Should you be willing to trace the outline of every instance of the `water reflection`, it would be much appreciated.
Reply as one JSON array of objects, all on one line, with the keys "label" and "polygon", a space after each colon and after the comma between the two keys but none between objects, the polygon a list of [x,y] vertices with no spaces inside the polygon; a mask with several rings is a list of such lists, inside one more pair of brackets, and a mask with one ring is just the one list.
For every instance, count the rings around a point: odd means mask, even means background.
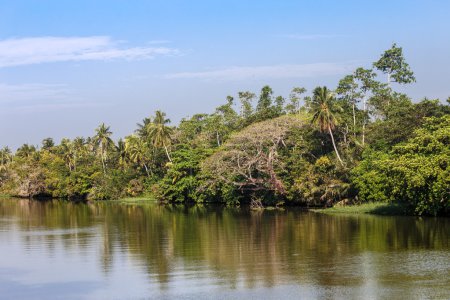
[{"label": "water reflection", "polygon": [[[336,297],[392,298],[449,297],[450,254],[449,250],[450,220],[441,218],[383,217],[365,215],[355,216],[331,216],[291,209],[283,211],[249,211],[244,209],[195,206],[124,205],[109,203],[79,204],[60,201],[41,202],[25,200],[6,199],[0,201],[0,249],[3,258],[9,253],[16,253],[0,263],[0,291],[12,297],[24,297],[39,284],[44,287],[33,293],[47,298],[60,297],[58,289],[75,298],[110,298],[178,296],[193,297],[230,297],[235,298],[260,297],[277,298],[289,294],[311,298]],[[72,286],[79,286],[75,293]]]}]

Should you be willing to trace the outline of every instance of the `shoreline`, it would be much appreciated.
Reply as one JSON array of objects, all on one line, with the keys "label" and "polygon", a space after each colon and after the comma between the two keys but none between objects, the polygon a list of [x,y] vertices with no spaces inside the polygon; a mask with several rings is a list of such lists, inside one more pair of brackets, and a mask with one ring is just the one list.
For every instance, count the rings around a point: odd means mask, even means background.
[{"label": "shoreline", "polygon": [[[411,208],[404,204],[377,202],[369,202],[371,203],[353,204],[342,206],[337,205],[330,207],[308,207],[300,205],[269,206],[254,208],[248,207],[252,211],[268,211],[285,210],[291,208],[302,209],[316,213],[334,215],[359,215],[364,214],[384,216],[416,216],[411,213]],[[104,200],[92,200],[76,201],[68,199],[57,198],[30,198],[34,201],[60,200],[74,202],[99,203],[109,203],[129,205],[142,205],[151,204],[174,205],[180,205],[180,203],[171,203],[161,202],[151,195],[145,195],[147,196],[127,197],[118,199]],[[207,203],[192,203],[192,205],[219,205],[228,206],[222,202],[209,202]],[[5,199],[10,198],[15,199],[31,199],[25,197],[20,197],[8,195],[0,194],[0,199]],[[247,207],[247,205],[241,206],[232,206],[235,207]],[[440,217],[449,217],[444,215]]]}]

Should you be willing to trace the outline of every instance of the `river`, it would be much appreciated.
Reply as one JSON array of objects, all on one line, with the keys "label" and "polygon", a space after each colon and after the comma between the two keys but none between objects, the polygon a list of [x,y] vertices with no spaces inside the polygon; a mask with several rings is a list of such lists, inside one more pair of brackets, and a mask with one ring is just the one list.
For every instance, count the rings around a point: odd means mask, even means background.
[{"label": "river", "polygon": [[328,215],[289,208],[282,210],[251,211],[246,209],[211,206],[161,206],[154,203],[139,205],[104,202],[84,204],[53,200],[43,202],[18,199],[0,199],[0,299],[140,299],[144,298],[183,299],[405,299],[450,299],[450,218],[393,217],[366,215]]}]

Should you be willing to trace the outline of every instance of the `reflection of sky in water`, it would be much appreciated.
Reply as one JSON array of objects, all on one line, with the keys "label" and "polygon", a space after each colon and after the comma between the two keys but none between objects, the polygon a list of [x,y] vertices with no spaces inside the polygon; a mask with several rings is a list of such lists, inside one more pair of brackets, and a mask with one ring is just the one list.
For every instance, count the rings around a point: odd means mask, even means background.
[{"label": "reflection of sky in water", "polygon": [[[37,204],[30,206],[20,205],[10,200],[0,200],[0,274],[0,296],[6,299],[32,298],[37,299],[97,299],[159,297],[165,298],[180,297],[189,299],[206,298],[278,299],[311,298],[445,298],[449,297],[450,254],[448,242],[449,220],[430,218],[417,222],[412,218],[397,219],[386,217],[361,217],[325,216],[308,213],[273,212],[257,215],[241,212],[224,210],[219,212],[175,210],[114,205],[81,206]],[[61,218],[61,212],[68,210],[72,213]]]}]

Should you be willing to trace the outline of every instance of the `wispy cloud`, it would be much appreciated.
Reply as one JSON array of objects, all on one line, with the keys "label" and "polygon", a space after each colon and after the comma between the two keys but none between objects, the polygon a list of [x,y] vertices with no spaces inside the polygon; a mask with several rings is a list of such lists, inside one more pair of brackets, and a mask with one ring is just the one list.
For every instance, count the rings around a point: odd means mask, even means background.
[{"label": "wispy cloud", "polygon": [[302,40],[309,40],[326,39],[344,37],[346,37],[346,35],[336,34],[282,34],[278,36],[280,37],[289,39]]},{"label": "wispy cloud", "polygon": [[324,63],[302,64],[279,65],[267,66],[261,66],[249,67],[237,66],[214,70],[195,72],[185,72],[169,74],[165,75],[164,78],[169,79],[193,79],[216,80],[240,80],[263,79],[304,78],[320,77],[325,76],[340,75],[345,74],[353,70],[355,63],[351,62],[345,63]]},{"label": "wispy cloud", "polygon": [[0,83],[0,103],[14,103],[33,100],[36,101],[44,100],[49,101],[56,100],[65,99],[70,96],[70,92],[66,85],[58,84],[10,84]]},{"label": "wispy cloud", "polygon": [[141,46],[143,47],[126,47],[124,41],[115,41],[107,36],[92,36],[90,37],[44,37],[16,38],[4,40],[0,40],[0,67],[5,67],[55,62],[74,61],[103,60],[123,59],[127,60],[146,59],[150,59],[157,56],[174,55],[180,52],[176,49],[165,47]]},{"label": "wispy cloud", "polygon": [[80,107],[87,107],[103,105],[102,103],[94,103],[88,102],[68,88],[68,86],[59,84],[10,84],[0,83],[0,108],[2,114],[14,112],[31,112],[33,113],[47,111],[51,111],[63,109],[68,109]]}]

